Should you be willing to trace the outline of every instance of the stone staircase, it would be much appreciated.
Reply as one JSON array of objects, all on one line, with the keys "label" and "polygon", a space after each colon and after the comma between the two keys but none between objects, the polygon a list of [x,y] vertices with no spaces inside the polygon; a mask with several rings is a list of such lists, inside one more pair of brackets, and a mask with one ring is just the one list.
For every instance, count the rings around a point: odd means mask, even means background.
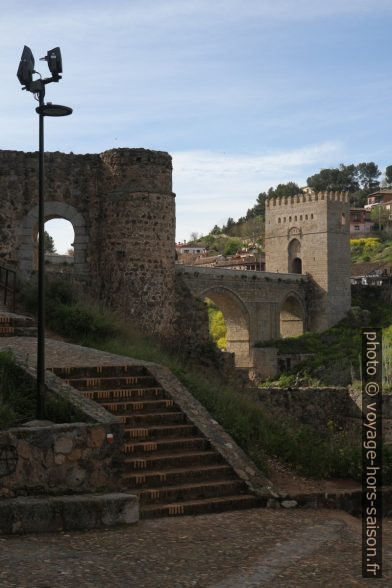
[{"label": "stone staircase", "polygon": [[122,484],[139,495],[141,518],[208,513],[259,506],[259,500],[249,492],[246,485],[176,404],[144,366],[103,366],[99,367],[87,367],[53,368],[53,372],[82,393],[86,397],[95,401],[122,420],[125,426],[123,447],[124,457],[124,467]]},{"label": "stone staircase", "polygon": [[8,312],[5,308],[0,306],[0,337],[21,336],[37,336],[37,329],[34,320],[28,317],[11,313]]}]

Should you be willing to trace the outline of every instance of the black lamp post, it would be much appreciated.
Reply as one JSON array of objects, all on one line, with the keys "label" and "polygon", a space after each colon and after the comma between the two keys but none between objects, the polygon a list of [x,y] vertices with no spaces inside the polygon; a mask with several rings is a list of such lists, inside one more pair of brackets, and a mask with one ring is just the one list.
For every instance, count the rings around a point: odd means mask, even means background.
[{"label": "black lamp post", "polygon": [[61,49],[57,47],[47,52],[47,56],[41,59],[47,61],[52,77],[44,79],[40,78],[33,81],[33,74],[41,75],[34,70],[35,60],[29,47],[25,46],[23,50],[17,76],[24,89],[32,92],[39,104],[35,111],[39,114],[39,186],[38,203],[39,211],[38,234],[39,239],[38,270],[38,326],[37,349],[37,417],[42,419],[45,414],[45,398],[46,394],[45,385],[45,250],[44,227],[45,220],[44,207],[44,117],[49,116],[53,117],[71,115],[72,109],[68,107],[44,102],[45,92],[45,87],[48,83],[57,82],[61,79],[62,68]]}]

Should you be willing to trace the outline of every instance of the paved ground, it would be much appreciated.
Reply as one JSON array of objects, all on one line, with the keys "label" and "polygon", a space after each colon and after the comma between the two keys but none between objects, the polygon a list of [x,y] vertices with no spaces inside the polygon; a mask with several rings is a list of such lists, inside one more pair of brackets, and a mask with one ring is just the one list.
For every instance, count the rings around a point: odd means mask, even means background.
[{"label": "paved ground", "polygon": [[[68,343],[60,340],[45,338],[45,362],[47,368],[53,367],[74,366],[117,365],[148,365],[149,362],[146,362],[105,352],[98,350]],[[36,337],[23,337],[16,336],[12,337],[0,337],[0,349],[11,349],[23,358],[31,367],[36,367],[37,341]]]},{"label": "paved ground", "polygon": [[[6,588],[118,587],[125,588],[255,588],[267,586],[286,588],[307,587],[344,587],[364,585],[370,581],[361,579],[360,522],[348,515],[334,511],[252,509],[221,514],[141,521],[135,526],[113,530],[55,535],[41,535],[0,538],[0,586]],[[384,521],[384,578],[378,581],[377,586],[390,587],[392,583],[392,519]]]},{"label": "paved ground", "polygon": [[[370,581],[361,579],[361,522],[346,514],[335,511],[289,510],[272,510],[258,509],[213,515],[141,521],[136,526],[98,532],[12,537],[0,537],[0,588],[58,588],[75,586],[105,588],[254,588],[269,586],[286,588],[328,586],[341,587],[363,585]],[[141,362],[49,339],[46,346],[47,367],[63,365],[108,365]],[[0,348],[11,347],[23,355],[28,364],[35,365],[36,338],[4,337],[0,339]],[[377,586],[392,586],[392,519],[384,520],[384,577]]]}]

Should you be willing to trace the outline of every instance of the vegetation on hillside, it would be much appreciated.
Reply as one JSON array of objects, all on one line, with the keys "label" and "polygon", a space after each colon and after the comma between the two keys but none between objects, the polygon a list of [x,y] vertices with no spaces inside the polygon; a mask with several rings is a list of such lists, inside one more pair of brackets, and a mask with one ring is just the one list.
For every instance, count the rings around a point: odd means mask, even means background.
[{"label": "vegetation on hillside", "polygon": [[308,332],[298,337],[289,338],[257,343],[258,347],[275,346],[281,353],[304,354],[311,354],[305,361],[282,373],[279,381],[280,385],[285,386],[297,384],[308,385],[338,385],[345,386],[360,381],[361,346],[361,326],[383,327],[383,367],[384,389],[392,389],[392,306],[382,299],[382,293],[378,287],[352,287],[352,298],[353,308],[348,317],[333,327],[321,333],[312,333]]},{"label": "vegetation on hillside", "polygon": [[209,325],[209,329],[212,339],[218,348],[222,350],[226,350],[227,343],[226,338],[227,329],[226,326],[222,311],[213,303],[213,301],[207,298],[206,301],[208,309]]},{"label": "vegetation on hillside", "polygon": [[392,263],[392,241],[390,231],[386,231],[381,233],[377,233],[377,236],[372,236],[352,239],[350,240],[351,254],[353,263],[383,261]]}]

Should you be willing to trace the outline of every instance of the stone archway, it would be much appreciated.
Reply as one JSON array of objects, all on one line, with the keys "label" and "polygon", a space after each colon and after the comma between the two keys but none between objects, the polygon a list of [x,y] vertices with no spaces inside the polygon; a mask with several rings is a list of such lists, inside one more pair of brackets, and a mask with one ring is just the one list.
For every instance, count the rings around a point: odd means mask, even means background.
[{"label": "stone archway", "polygon": [[299,336],[303,334],[304,328],[305,312],[302,303],[294,293],[290,293],[285,299],[280,310],[280,334],[282,338]]},{"label": "stone archway", "polygon": [[235,363],[236,367],[251,367],[250,346],[250,325],[249,314],[242,300],[227,288],[219,287],[204,290],[201,296],[203,299],[208,296],[219,308],[223,314],[227,330],[226,339],[227,337],[227,351],[235,354]]},{"label": "stone archway", "polygon": [[[88,240],[85,221],[82,215],[72,206],[61,202],[50,201],[45,203],[45,222],[55,218],[63,218],[71,223],[73,227],[75,235],[74,244],[74,262],[73,267],[75,273],[86,273],[87,269],[86,264],[86,259]],[[37,233],[38,219],[38,206],[35,206],[23,219],[17,231],[17,237],[18,241],[17,250],[17,255],[18,269],[22,275],[30,275],[34,269],[35,238]]]},{"label": "stone archway", "polygon": [[288,249],[288,269],[289,273],[293,273],[302,274],[301,246],[301,242],[297,239],[292,239],[289,244]]}]

